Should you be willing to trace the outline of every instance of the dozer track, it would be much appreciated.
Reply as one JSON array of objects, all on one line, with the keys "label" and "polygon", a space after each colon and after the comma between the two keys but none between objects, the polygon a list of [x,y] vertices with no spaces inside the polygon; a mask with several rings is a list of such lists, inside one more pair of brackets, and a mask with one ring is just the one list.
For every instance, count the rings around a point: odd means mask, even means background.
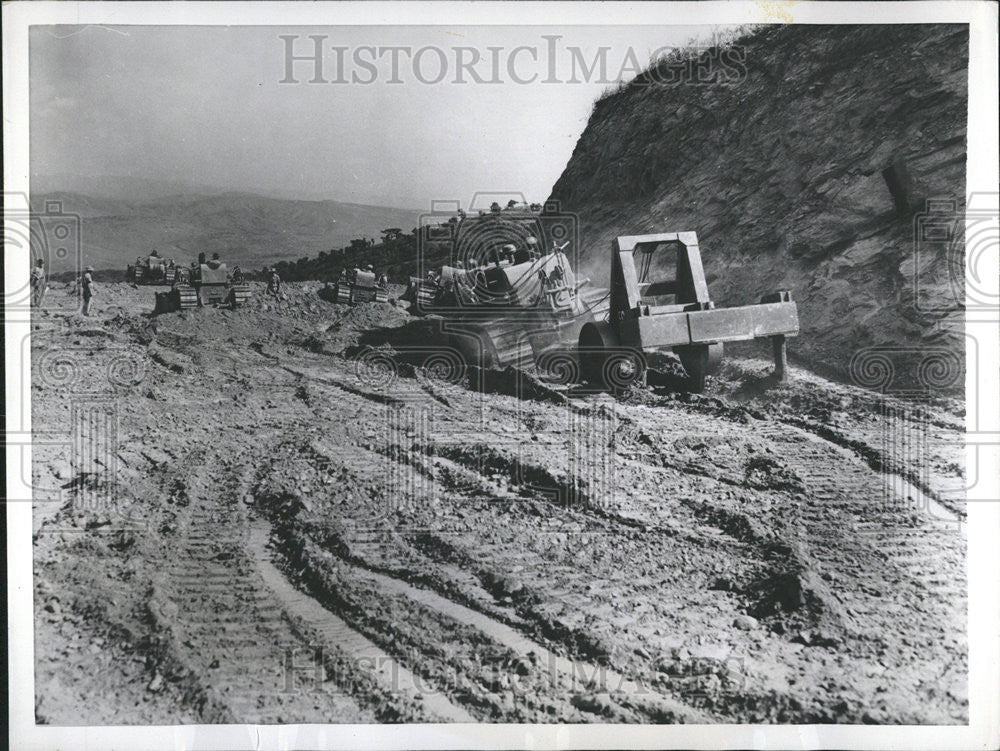
[{"label": "dozer track", "polygon": [[365,286],[354,284],[347,282],[338,282],[336,286],[336,302],[340,304],[354,304],[370,302],[384,303],[388,302],[388,289],[378,286]]},{"label": "dozer track", "polygon": [[246,283],[234,283],[231,288],[230,298],[233,306],[237,307],[241,306],[247,302],[250,296],[250,285]]},{"label": "dozer track", "polygon": [[193,286],[187,285],[176,285],[170,293],[176,302],[176,309],[188,309],[198,306],[198,295],[196,290]]}]

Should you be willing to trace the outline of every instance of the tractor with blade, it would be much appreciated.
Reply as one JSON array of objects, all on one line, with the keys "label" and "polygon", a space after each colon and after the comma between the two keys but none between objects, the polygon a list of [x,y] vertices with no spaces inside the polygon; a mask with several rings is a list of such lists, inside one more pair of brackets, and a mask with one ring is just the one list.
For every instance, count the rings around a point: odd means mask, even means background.
[{"label": "tractor with blade", "polygon": [[578,344],[578,358],[582,376],[593,384],[622,384],[645,381],[651,355],[671,349],[678,356],[689,377],[689,389],[698,392],[704,389],[706,376],[716,370],[721,363],[724,342],[769,338],[772,342],[776,381],[785,379],[787,367],[786,338],[799,334],[797,308],[787,289],[763,296],[758,304],[717,309],[709,297],[696,232],[679,232],[618,237],[613,241],[611,257],[611,289],[607,320],[589,322],[581,327]]},{"label": "tractor with blade", "polygon": [[154,249],[147,258],[137,257],[135,264],[127,265],[126,281],[138,285],[174,285],[178,268],[172,259],[162,257]]},{"label": "tractor with blade", "polygon": [[384,303],[388,301],[388,289],[384,284],[380,284],[374,271],[363,269],[355,269],[335,283],[333,301],[343,304],[356,304],[370,302]]},{"label": "tractor with blade", "polygon": [[[577,280],[565,250],[575,237],[575,219],[551,204],[543,208],[512,207],[437,225],[449,234],[448,263],[437,269],[429,269],[426,276],[413,276],[403,299],[409,301],[411,313],[440,319],[440,340],[459,353],[467,363],[490,368],[531,365],[547,352],[577,341],[581,326],[600,317],[603,292],[592,288],[588,279]],[[432,236],[436,245],[434,253],[421,253],[421,258],[436,254],[442,238]]]},{"label": "tractor with blade", "polygon": [[156,293],[156,313],[169,312],[203,306],[229,305],[234,309],[244,304],[250,297],[250,285],[245,282],[238,266],[234,268],[231,275],[224,262],[214,259],[206,262],[195,264],[190,268],[179,268],[170,292]]}]

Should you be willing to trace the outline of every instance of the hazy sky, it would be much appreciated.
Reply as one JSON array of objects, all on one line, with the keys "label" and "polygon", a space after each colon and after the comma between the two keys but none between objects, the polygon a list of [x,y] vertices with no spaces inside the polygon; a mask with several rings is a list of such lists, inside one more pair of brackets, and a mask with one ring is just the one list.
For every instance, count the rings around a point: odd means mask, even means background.
[{"label": "hazy sky", "polygon": [[[707,45],[720,30],[702,26],[648,27],[291,27],[71,27],[35,26],[30,36],[31,164],[32,174],[116,175],[186,181],[240,190],[420,208],[436,199],[468,201],[475,191],[522,191],[529,200],[543,201],[571,155],[595,99],[616,80],[632,78],[656,50],[697,40]],[[314,83],[316,42],[309,35],[320,35],[321,83]],[[289,52],[310,58],[292,62],[291,77],[299,83],[286,82]],[[597,67],[585,73],[604,54],[606,75]]]}]

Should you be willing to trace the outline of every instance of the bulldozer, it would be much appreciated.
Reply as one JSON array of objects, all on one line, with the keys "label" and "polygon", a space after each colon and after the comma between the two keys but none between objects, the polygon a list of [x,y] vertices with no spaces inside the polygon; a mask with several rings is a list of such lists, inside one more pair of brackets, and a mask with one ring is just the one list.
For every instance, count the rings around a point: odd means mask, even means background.
[{"label": "bulldozer", "polygon": [[355,269],[347,276],[337,281],[334,290],[334,301],[343,304],[355,304],[369,302],[377,302],[384,303],[388,301],[388,290],[385,286],[378,283],[374,271]]},{"label": "bulldozer", "polygon": [[[489,368],[535,365],[542,354],[576,342],[582,325],[601,316],[603,292],[590,287],[590,279],[577,279],[565,250],[574,237],[575,217],[561,213],[551,204],[541,207],[516,206],[437,225],[450,234],[449,262],[437,269],[429,269],[426,276],[412,276],[404,299],[410,303],[411,312],[440,319],[441,341],[458,352],[467,363]],[[438,249],[442,238],[429,234]]]},{"label": "bulldozer", "polygon": [[241,306],[249,299],[250,285],[244,281],[237,266],[231,275],[225,263],[214,259],[204,263],[193,264],[191,268],[178,268],[171,291],[156,294],[155,313],[169,312],[203,306],[229,305],[234,309]]},{"label": "bulldozer", "polygon": [[137,257],[135,263],[127,266],[125,281],[139,285],[174,285],[178,268],[172,259],[162,257],[154,250],[147,258]]},{"label": "bulldozer", "polygon": [[724,342],[770,338],[775,366],[773,377],[780,382],[787,374],[787,337],[796,336],[799,330],[797,308],[789,290],[780,290],[761,297],[759,304],[717,309],[709,296],[696,232],[618,236],[612,243],[609,311],[606,320],[586,322],[579,331],[578,354],[581,375],[588,381],[616,386],[645,380],[651,355],[672,349],[690,378],[689,389],[695,392],[703,391],[707,375],[716,371],[721,363]]}]

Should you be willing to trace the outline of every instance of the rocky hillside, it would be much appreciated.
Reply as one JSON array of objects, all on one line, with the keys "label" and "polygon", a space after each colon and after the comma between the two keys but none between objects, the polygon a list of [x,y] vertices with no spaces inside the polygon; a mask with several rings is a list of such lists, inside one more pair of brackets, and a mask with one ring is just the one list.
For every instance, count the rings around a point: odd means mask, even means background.
[{"label": "rocky hillside", "polygon": [[846,376],[852,356],[864,347],[897,347],[892,356],[900,383],[915,384],[920,362],[928,353],[943,354],[950,364],[964,363],[963,316],[953,288],[956,275],[961,289],[961,251],[942,241],[914,243],[915,220],[926,198],[943,198],[964,208],[967,105],[967,27],[954,25],[768,27],[736,41],[727,53],[746,56],[744,76],[720,75],[716,84],[667,84],[655,68],[599,102],[551,196],[580,217],[582,265],[599,281],[607,278],[609,243],[618,234],[680,230],[698,231],[712,299],[726,305],[753,302],[764,292],[789,287],[799,304],[802,334],[790,344],[791,355],[813,367]]}]

